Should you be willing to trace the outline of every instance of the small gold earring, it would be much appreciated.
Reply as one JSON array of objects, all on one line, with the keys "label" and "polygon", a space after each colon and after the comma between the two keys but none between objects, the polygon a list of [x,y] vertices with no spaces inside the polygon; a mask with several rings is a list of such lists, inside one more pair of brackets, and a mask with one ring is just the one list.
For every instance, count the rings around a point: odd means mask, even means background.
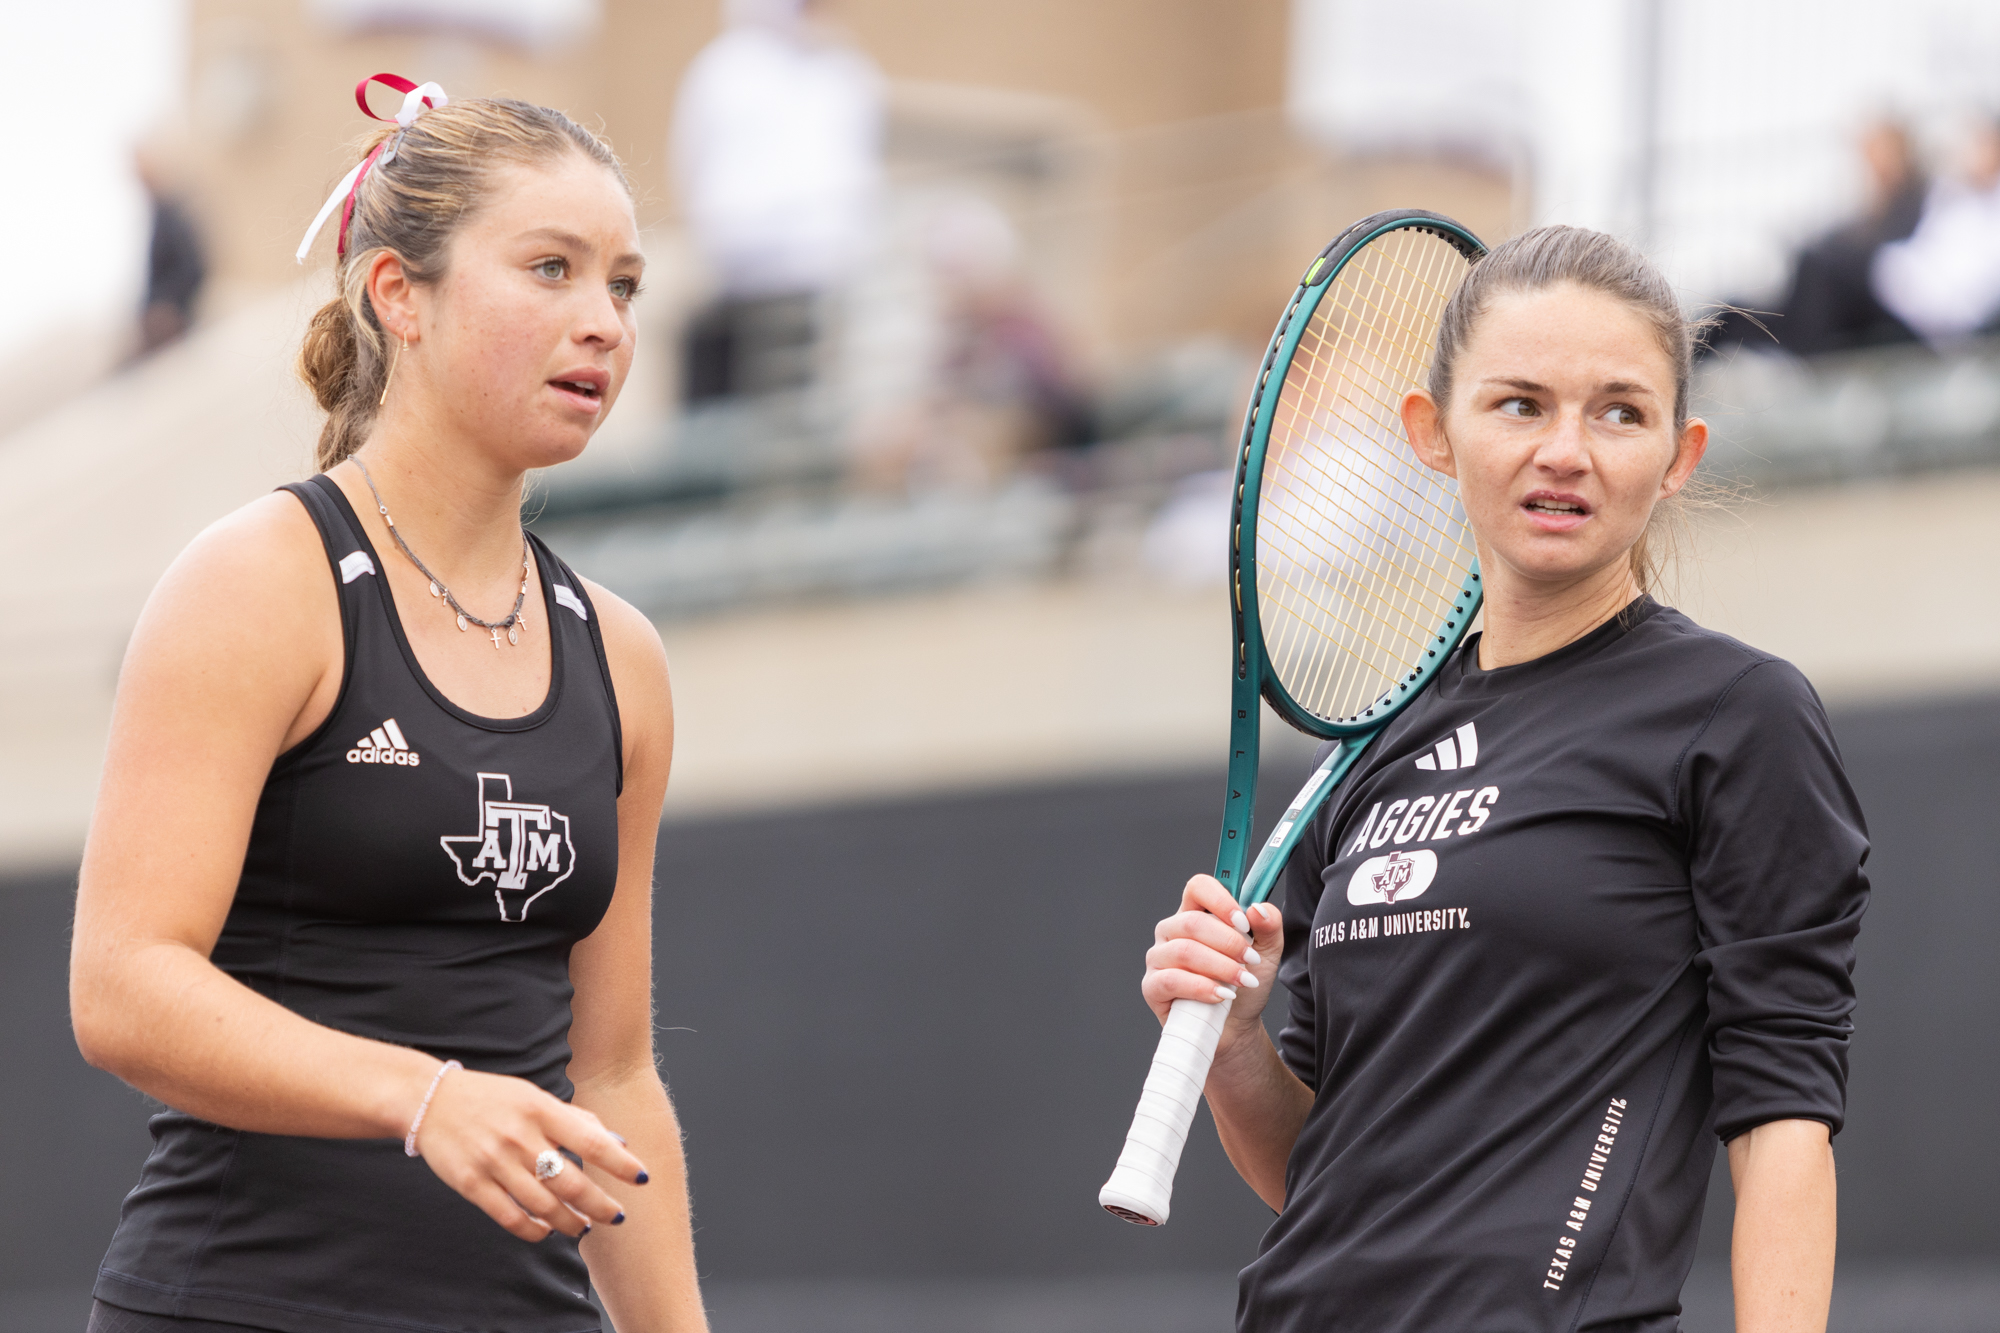
[{"label": "small gold earring", "polygon": [[392,359],[391,369],[385,380],[385,384],[378,402],[378,408],[386,403],[386,397],[396,369],[399,364],[401,353],[407,350],[407,338],[402,338],[400,346]]}]

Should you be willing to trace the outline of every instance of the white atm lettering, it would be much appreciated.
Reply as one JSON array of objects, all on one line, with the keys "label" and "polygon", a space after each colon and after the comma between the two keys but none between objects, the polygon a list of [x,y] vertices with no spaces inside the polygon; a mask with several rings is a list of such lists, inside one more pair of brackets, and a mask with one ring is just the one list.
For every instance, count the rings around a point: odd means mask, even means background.
[{"label": "white atm lettering", "polygon": [[471,864],[475,868],[491,867],[505,871],[508,859],[499,847],[499,832],[497,828],[485,830],[483,842],[477,856]]},{"label": "white atm lettering", "polygon": [[476,887],[491,878],[501,921],[524,922],[531,903],[567,879],[575,868],[576,853],[570,837],[570,819],[546,804],[514,800],[511,775],[481,772],[478,776],[477,831],[462,835],[447,835],[438,839],[462,883]]},{"label": "white atm lettering", "polygon": [[531,872],[540,869],[555,871],[559,869],[559,858],[561,850],[561,838],[558,833],[550,832],[545,836],[529,829],[525,871]]}]

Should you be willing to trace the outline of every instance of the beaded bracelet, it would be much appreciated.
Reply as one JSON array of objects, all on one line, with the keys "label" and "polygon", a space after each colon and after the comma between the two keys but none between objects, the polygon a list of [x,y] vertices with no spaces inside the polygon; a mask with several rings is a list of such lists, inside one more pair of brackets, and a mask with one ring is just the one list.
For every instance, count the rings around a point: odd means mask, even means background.
[{"label": "beaded bracelet", "polygon": [[404,1151],[408,1157],[415,1158],[420,1156],[417,1146],[417,1137],[437,1088],[446,1074],[455,1070],[462,1070],[463,1066],[458,1060],[447,1060],[438,1069],[416,1112],[404,1142]]}]

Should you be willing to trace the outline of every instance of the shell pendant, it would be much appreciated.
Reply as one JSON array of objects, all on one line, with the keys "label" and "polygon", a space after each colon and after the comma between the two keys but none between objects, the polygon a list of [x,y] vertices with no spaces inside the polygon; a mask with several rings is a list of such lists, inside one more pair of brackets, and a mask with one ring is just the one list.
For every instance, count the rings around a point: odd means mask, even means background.
[{"label": "shell pendant", "polygon": [[468,622],[466,617],[463,613],[459,613],[456,617],[457,628],[462,632],[468,631]]},{"label": "shell pendant", "polygon": [[440,598],[444,596],[444,590],[440,584],[434,579],[430,581],[429,588],[430,595],[436,598]]}]

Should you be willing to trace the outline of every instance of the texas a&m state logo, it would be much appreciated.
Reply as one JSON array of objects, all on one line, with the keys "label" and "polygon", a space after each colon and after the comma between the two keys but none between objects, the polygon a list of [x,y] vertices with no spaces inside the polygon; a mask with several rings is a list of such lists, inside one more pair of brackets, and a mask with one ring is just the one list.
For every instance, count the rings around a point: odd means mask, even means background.
[{"label": "texas a&m state logo", "polygon": [[479,773],[478,832],[440,838],[441,845],[454,862],[461,882],[474,887],[491,878],[502,921],[524,922],[530,904],[566,879],[574,869],[575,850],[571,841],[569,819],[544,804],[514,801],[509,774]]},{"label": "texas a&m state logo", "polygon": [[1437,855],[1427,848],[1411,852],[1396,852],[1362,861],[1350,878],[1347,895],[1352,905],[1391,904],[1416,898],[1429,888],[1437,872]]}]

